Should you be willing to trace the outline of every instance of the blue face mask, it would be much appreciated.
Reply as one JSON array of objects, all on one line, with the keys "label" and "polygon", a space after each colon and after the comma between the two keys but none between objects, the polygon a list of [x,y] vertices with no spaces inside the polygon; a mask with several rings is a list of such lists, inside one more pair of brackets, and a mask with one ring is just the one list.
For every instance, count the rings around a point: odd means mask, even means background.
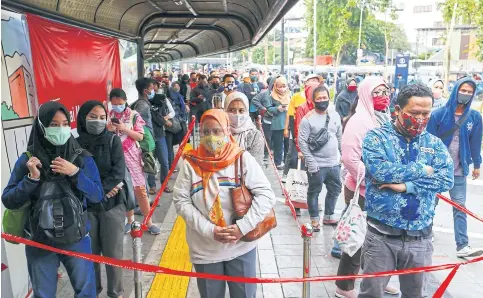
[{"label": "blue face mask", "polygon": [[121,113],[125,110],[126,106],[127,105],[123,104],[121,105],[112,105],[112,110],[116,112],[117,113]]},{"label": "blue face mask", "polygon": [[151,91],[147,96],[149,100],[154,98],[155,94],[154,90],[151,90]]}]

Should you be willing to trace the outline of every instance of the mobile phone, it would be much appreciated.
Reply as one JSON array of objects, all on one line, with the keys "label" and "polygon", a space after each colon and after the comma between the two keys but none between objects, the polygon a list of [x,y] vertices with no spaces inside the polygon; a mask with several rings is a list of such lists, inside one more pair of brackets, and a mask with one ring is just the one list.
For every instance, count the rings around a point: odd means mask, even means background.
[{"label": "mobile phone", "polygon": [[114,117],[112,119],[111,117],[111,122],[118,124],[120,124],[120,122],[118,118]]}]

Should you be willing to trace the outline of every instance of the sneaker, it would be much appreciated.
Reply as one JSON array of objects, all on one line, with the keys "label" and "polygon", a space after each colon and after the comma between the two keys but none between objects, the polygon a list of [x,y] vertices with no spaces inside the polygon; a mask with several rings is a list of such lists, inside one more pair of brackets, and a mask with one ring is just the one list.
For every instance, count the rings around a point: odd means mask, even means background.
[{"label": "sneaker", "polygon": [[277,170],[283,170],[284,168],[284,164],[283,163],[281,164],[277,166],[276,165]]},{"label": "sneaker", "polygon": [[127,234],[131,232],[131,223],[127,223],[125,224],[124,233]]},{"label": "sneaker", "polygon": [[151,195],[155,195],[156,193],[156,187],[150,187],[149,190],[149,194]]},{"label": "sneaker", "polygon": [[400,293],[399,289],[389,285],[387,285],[384,291],[384,293],[391,295],[398,296]]},{"label": "sneaker", "polygon": [[281,180],[283,181],[281,182],[285,184],[286,183],[287,175],[283,174],[285,175],[283,175]]},{"label": "sneaker", "polygon": [[160,228],[153,224],[154,225],[152,225],[149,227],[148,228],[149,232],[153,235],[157,235],[160,234],[161,231]]},{"label": "sneaker", "polygon": [[165,193],[171,193],[174,191],[168,187],[167,186],[164,190]]},{"label": "sneaker", "polygon": [[358,294],[358,291],[354,289],[349,291],[345,291],[340,289],[337,287],[336,288],[335,296],[339,298],[357,298]]},{"label": "sneaker", "polygon": [[297,217],[300,217],[301,216],[301,212],[300,208],[295,208],[295,213]]},{"label": "sneaker", "polygon": [[336,215],[324,215],[323,222],[324,225],[337,225],[338,221],[335,216]]},{"label": "sneaker", "polygon": [[467,246],[462,249],[457,251],[456,255],[461,258],[468,257],[475,257],[479,256],[483,254],[483,249],[481,248],[472,248],[469,246]]}]

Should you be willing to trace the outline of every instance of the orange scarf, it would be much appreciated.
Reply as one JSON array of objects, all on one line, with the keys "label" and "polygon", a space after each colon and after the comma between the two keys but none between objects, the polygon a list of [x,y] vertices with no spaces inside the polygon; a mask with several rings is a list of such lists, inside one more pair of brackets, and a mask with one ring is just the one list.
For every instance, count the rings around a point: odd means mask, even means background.
[{"label": "orange scarf", "polygon": [[227,226],[224,216],[219,195],[220,189],[217,178],[213,177],[213,174],[233,164],[243,152],[234,139],[230,134],[229,125],[229,119],[227,114],[221,109],[211,109],[203,114],[200,123],[200,127],[203,127],[203,122],[208,118],[216,120],[224,130],[226,135],[230,135],[230,141],[221,151],[217,156],[211,156],[204,146],[200,146],[196,149],[192,149],[184,154],[185,160],[192,166],[194,170],[202,179],[204,199],[209,211],[209,217],[210,221],[218,226],[225,227]]}]

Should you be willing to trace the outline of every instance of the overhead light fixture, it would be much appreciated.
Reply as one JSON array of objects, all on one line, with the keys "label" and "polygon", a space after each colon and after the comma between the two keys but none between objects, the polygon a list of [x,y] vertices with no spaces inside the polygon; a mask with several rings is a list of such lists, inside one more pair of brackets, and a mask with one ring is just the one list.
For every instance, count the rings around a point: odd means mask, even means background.
[{"label": "overhead light fixture", "polygon": [[179,0],[173,0],[174,3],[179,6],[183,5],[183,1]]}]

